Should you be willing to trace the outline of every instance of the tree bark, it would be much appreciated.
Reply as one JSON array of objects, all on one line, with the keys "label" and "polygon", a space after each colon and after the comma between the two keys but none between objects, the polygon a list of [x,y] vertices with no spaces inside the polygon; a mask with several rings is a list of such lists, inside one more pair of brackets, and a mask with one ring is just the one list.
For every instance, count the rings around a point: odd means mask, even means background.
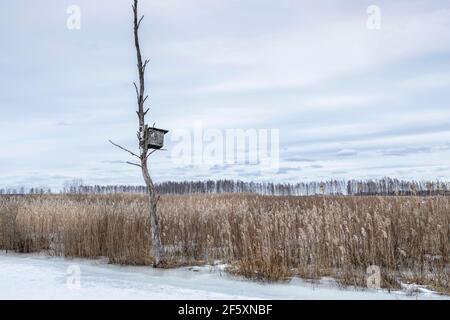
[{"label": "tree bark", "polygon": [[154,265],[155,267],[159,267],[163,265],[164,261],[162,255],[162,247],[159,230],[159,220],[157,208],[157,204],[159,200],[159,196],[157,195],[151,178],[148,172],[147,164],[142,161],[142,172],[147,188],[149,203],[149,212],[151,229],[152,249],[153,249]]},{"label": "tree bark", "polygon": [[139,142],[140,154],[140,165],[143,177],[146,184],[149,202],[149,213],[151,229],[151,233],[152,247],[155,267],[159,267],[164,264],[162,243],[161,242],[159,228],[159,221],[157,207],[159,197],[156,192],[156,190],[148,170],[148,147],[146,144],[146,134],[145,117],[148,111],[144,111],[144,106],[147,96],[144,97],[145,93],[145,69],[149,61],[147,59],[143,63],[139,40],[139,29],[143,16],[138,20],[138,0],[134,0],[133,10],[134,16],[134,36],[137,59],[137,64],[139,79],[139,87],[134,83],[137,95],[138,109],[137,113],[139,121],[139,130],[137,134]]}]

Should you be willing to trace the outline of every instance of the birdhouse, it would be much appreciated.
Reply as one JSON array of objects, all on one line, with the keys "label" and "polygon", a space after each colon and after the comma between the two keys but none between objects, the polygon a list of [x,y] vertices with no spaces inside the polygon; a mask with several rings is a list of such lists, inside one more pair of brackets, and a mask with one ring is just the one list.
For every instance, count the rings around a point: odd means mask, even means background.
[{"label": "birdhouse", "polygon": [[147,129],[147,133],[146,142],[148,149],[160,149],[163,147],[164,143],[164,135],[168,133],[168,130],[151,127]]}]

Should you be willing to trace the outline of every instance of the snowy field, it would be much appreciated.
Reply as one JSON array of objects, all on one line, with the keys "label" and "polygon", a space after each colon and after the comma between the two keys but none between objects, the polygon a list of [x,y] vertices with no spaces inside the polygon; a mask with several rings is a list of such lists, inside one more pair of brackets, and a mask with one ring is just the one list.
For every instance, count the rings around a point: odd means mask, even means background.
[{"label": "snowy field", "polygon": [[[0,252],[0,299],[188,299],[449,299],[450,297],[435,294],[426,290],[416,290],[412,293],[406,290],[397,292],[375,291],[348,288],[340,289],[330,280],[324,280],[319,284],[312,284],[299,279],[294,279],[288,283],[268,284],[259,283],[228,275],[223,272],[222,268],[209,266],[166,270],[158,270],[148,267],[124,267],[107,264],[104,260],[89,260],[56,258],[37,254],[20,254]],[[80,276],[76,277],[79,270]]]}]

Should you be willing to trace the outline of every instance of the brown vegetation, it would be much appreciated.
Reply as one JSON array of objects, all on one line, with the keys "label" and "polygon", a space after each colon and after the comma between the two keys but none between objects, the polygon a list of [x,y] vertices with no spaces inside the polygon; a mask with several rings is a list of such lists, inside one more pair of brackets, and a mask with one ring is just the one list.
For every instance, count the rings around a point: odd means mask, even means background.
[{"label": "brown vegetation", "polygon": [[[172,265],[209,263],[219,260],[230,264],[230,272],[263,280],[282,280],[294,275],[314,279],[324,276],[333,276],[345,285],[365,285],[366,268],[372,264],[381,267],[383,287],[397,288],[400,281],[427,285],[442,292],[449,293],[450,197],[282,197],[247,195],[191,195],[187,196],[162,196],[159,206],[161,236],[167,260]],[[147,202],[144,195],[109,195],[0,196],[0,249],[27,252],[45,251],[55,255],[92,258],[106,256],[114,264],[152,265],[151,242]]]}]

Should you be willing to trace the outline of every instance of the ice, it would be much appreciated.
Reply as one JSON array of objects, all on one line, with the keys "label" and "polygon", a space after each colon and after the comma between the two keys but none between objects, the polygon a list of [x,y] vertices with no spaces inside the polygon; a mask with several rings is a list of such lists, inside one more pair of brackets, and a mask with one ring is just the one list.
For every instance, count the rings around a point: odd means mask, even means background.
[{"label": "ice", "polygon": [[[314,284],[295,278],[287,283],[262,283],[226,274],[223,265],[179,268],[173,269],[156,269],[149,267],[121,266],[108,264],[106,259],[89,260],[52,257],[41,254],[27,254],[7,253],[0,251],[0,299],[178,299],[182,300],[195,299],[449,299],[448,296],[439,295],[428,290],[415,290],[414,294],[407,290],[389,293],[382,290],[370,290],[350,288],[343,289],[338,287],[332,279],[325,279],[318,284]],[[76,283],[74,270],[80,270],[79,287]]]}]

